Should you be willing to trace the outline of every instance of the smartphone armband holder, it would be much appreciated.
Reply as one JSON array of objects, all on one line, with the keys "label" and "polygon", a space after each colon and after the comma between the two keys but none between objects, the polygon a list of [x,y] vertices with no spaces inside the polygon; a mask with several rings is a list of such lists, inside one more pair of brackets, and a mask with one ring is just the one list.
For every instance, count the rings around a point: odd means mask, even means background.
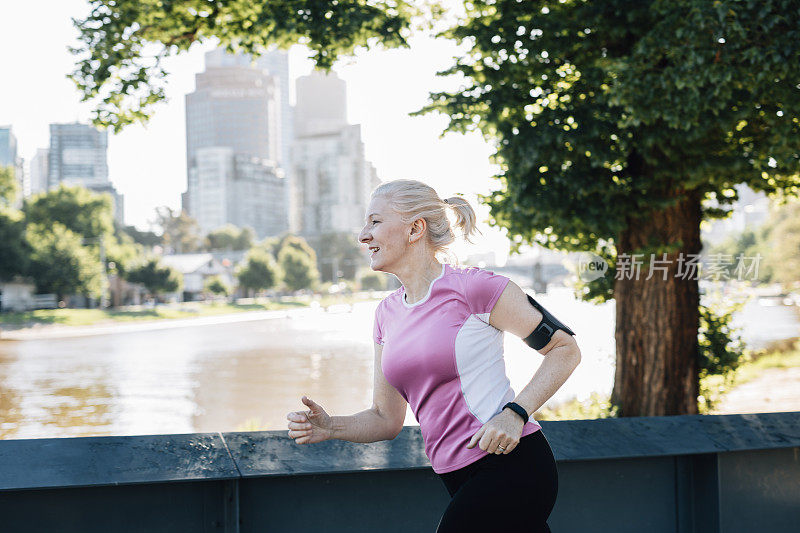
[{"label": "smartphone armband holder", "polygon": [[523,339],[524,342],[534,349],[539,350],[548,344],[556,330],[560,329],[571,335],[576,335],[573,331],[561,322],[532,297],[526,293],[528,300],[536,309],[542,313],[543,317],[541,322],[533,331],[530,335]]}]

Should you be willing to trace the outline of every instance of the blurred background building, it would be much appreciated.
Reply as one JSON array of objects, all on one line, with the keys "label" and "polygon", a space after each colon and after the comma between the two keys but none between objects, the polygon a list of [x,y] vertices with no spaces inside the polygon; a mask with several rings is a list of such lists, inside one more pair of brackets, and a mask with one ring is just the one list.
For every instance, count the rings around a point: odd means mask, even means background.
[{"label": "blurred background building", "polygon": [[[38,150],[31,167],[31,175],[36,168],[36,179],[31,181],[31,195],[41,191],[40,186],[46,182],[46,190],[51,190],[63,185],[80,185],[98,193],[107,193],[112,196],[114,217],[120,224],[124,224],[124,198],[116,190],[110,180],[107,161],[108,136],[107,131],[98,129],[91,125],[75,122],[50,124],[50,145],[48,150]],[[47,177],[42,175],[43,168],[47,168]]]},{"label": "blurred background building", "polygon": [[[223,48],[206,54],[205,71],[196,75],[196,91],[186,95],[187,189],[183,196],[183,207],[197,222],[203,232],[207,233],[229,223],[241,227],[250,226],[259,238],[280,234],[288,230],[287,179],[280,165],[284,151],[281,88],[282,81],[260,65],[251,65],[247,57],[226,54]],[[270,61],[277,64],[287,63],[284,75],[288,78],[288,60],[285,52],[273,51]]]},{"label": "blurred background building", "polygon": [[306,237],[331,232],[358,232],[361,228],[370,193],[379,183],[375,168],[365,157],[360,125],[347,123],[346,84],[334,73],[326,74],[315,70],[311,75],[299,77],[296,82],[295,128],[296,136],[292,149],[292,173],[294,180],[292,187],[292,202],[297,218],[292,222],[299,234]]},{"label": "blurred background building", "polygon": [[[24,161],[18,154],[17,138],[13,133],[11,125],[7,126],[0,126],[0,166],[10,166],[14,168],[15,176],[19,184],[21,193],[26,194],[30,187],[24,171]],[[18,199],[21,203],[22,194]]]}]

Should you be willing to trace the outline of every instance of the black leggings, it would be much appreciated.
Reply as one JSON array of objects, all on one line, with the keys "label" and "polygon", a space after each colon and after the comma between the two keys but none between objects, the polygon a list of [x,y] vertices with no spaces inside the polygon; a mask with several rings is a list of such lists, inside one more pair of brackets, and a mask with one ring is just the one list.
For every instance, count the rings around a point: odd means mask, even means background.
[{"label": "black leggings", "polygon": [[509,531],[551,532],[546,522],[555,504],[558,487],[558,476],[556,464],[551,447],[540,429],[521,438],[517,447],[507,454],[489,454],[463,468],[439,475],[452,498],[439,523],[436,532],[441,533],[477,531]]}]

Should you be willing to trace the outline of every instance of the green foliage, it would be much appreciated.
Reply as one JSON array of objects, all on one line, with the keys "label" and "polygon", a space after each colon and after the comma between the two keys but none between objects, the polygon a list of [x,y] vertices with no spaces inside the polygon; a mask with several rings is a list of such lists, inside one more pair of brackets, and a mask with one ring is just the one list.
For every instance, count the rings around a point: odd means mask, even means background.
[{"label": "green foliage", "polygon": [[319,67],[329,68],[340,55],[351,54],[357,47],[381,44],[388,46],[406,46],[412,18],[421,11],[405,1],[278,0],[266,2],[231,0],[224,2],[206,2],[198,0],[142,0],[134,1],[90,0],[91,11],[85,19],[72,21],[80,33],[81,46],[69,50],[77,56],[78,64],[70,76],[82,94],[82,101],[91,101],[95,108],[93,123],[119,131],[129,123],[145,123],[157,104],[165,98],[162,79],[167,75],[163,65],[164,59],[188,50],[196,42],[203,43],[214,37],[231,50],[258,53],[271,44],[286,48],[295,43],[303,43],[312,50],[312,57]]},{"label": "green foliage", "polygon": [[294,291],[313,288],[319,280],[319,274],[317,270],[315,258],[292,245],[287,245],[282,248],[277,259],[282,271],[284,272],[283,283],[289,290]]},{"label": "green foliage", "polygon": [[206,236],[205,241],[205,248],[209,251],[226,250],[230,251],[235,250],[249,250],[253,245],[255,238],[255,233],[251,227],[239,228],[231,224],[228,224],[213,231]]},{"label": "green foliage", "polygon": [[332,274],[335,265],[341,272],[343,278],[354,279],[357,266],[365,264],[365,260],[358,242],[352,233],[342,232],[329,232],[309,239],[309,244],[316,253],[320,270],[326,280],[332,280],[339,277]]},{"label": "green foliage", "polygon": [[279,257],[281,253],[284,249],[291,248],[302,254],[308,256],[316,265],[317,259],[317,255],[313,248],[301,237],[288,233],[280,238],[275,249],[275,257]]},{"label": "green foliage", "polygon": [[0,166],[0,208],[9,208],[13,207],[19,194],[19,183],[15,175],[15,168],[12,166]]},{"label": "green foliage", "polygon": [[513,252],[524,242],[538,242],[553,249],[595,250],[602,241],[612,244],[638,220],[693,194],[718,197],[721,204],[736,198],[733,185],[744,182],[756,190],[797,192],[800,154],[796,140],[800,135],[800,96],[795,86],[800,74],[800,26],[791,24],[797,9],[784,0],[758,2],[687,0],[673,2],[629,0],[590,2],[476,0],[467,4],[467,16],[444,34],[465,45],[465,52],[444,75],[461,74],[467,82],[459,91],[432,93],[430,105],[419,112],[439,111],[451,117],[446,131],[464,132],[479,129],[496,147],[495,161],[500,167],[497,190],[481,197],[490,207],[493,222],[519,237],[511,243]]},{"label": "green foliage", "polygon": [[175,253],[192,253],[200,250],[202,238],[199,235],[199,228],[197,222],[183,210],[176,212],[165,206],[156,208],[157,217],[156,224],[162,229],[162,241],[163,245],[171,250]]},{"label": "green foliage", "polygon": [[365,271],[360,275],[359,284],[362,290],[373,290],[377,291],[382,290],[386,290],[385,276],[382,275],[374,271]]},{"label": "green foliage", "polygon": [[611,403],[608,395],[593,392],[587,399],[583,400],[577,399],[560,404],[552,408],[547,407],[543,407],[534,414],[535,420],[569,420],[610,418],[618,416],[618,408]]},{"label": "green foliage", "polygon": [[800,202],[792,202],[784,205],[773,213],[768,223],[769,234],[763,247],[767,258],[766,269],[771,276],[771,280],[778,282],[788,287],[797,286],[800,282]]},{"label": "green foliage", "polygon": [[232,291],[231,287],[219,276],[212,276],[205,280],[204,287],[205,291],[218,296],[222,296],[226,297],[230,295]]},{"label": "green foliage", "polygon": [[183,278],[180,272],[171,267],[161,264],[158,258],[150,258],[144,262],[131,268],[127,274],[127,280],[133,283],[142,283],[151,294],[155,295],[178,292],[182,289],[183,283]]},{"label": "green foliage", "polygon": [[25,237],[25,224],[20,212],[0,208],[0,282],[12,280],[16,276],[22,276],[27,274],[31,250]]},{"label": "green foliage", "polygon": [[98,194],[80,186],[69,186],[61,185],[59,188],[37,195],[25,201],[23,209],[28,223],[39,224],[46,227],[56,222],[60,223],[72,232],[80,235],[86,239],[106,239],[114,234],[113,210],[111,197],[107,194]]},{"label": "green foliage", "polygon": [[105,289],[105,279],[103,273],[103,267],[96,256],[86,247],[82,245],[82,236],[70,230],[60,222],[53,222],[48,226],[34,223],[28,224],[26,230],[26,240],[31,250],[29,273],[35,282],[39,293],[55,293],[60,299],[67,295],[79,293],[98,298]]},{"label": "green foliage", "polygon": [[[700,326],[698,332],[698,346],[700,389],[699,406],[705,410],[713,408],[713,399],[719,396],[720,391],[711,389],[712,384],[717,387],[725,387],[733,373],[743,361],[746,355],[746,347],[737,329],[731,325],[733,314],[742,308],[744,302],[735,302],[728,298],[723,298],[717,293],[708,305],[700,305]],[[710,376],[720,376],[720,380],[709,379]]]},{"label": "green foliage", "polygon": [[115,230],[118,238],[121,238],[121,234],[123,233],[131,238],[135,243],[148,248],[153,248],[154,246],[162,244],[162,240],[160,236],[151,231],[140,231],[134,226],[126,226],[120,227],[115,223]]},{"label": "green foliage", "polygon": [[[738,257],[749,258],[755,258],[760,255],[756,280],[762,283],[768,283],[772,281],[772,268],[767,264],[775,250],[769,248],[768,241],[770,230],[768,226],[755,229],[746,229],[740,233],[732,235],[720,243],[710,248],[708,256],[720,256],[730,258],[735,266]],[[755,273],[746,278],[752,280]]]},{"label": "green foliage", "polygon": [[246,290],[258,291],[268,289],[275,286],[279,283],[282,276],[280,269],[272,255],[260,248],[254,248],[249,251],[243,264],[239,268],[236,273],[240,286]]},{"label": "green foliage", "polygon": [[797,285],[800,278],[800,202],[795,200],[773,206],[767,220],[762,226],[755,228],[747,228],[742,232],[730,235],[727,239],[709,249],[709,255],[721,254],[731,257],[735,262],[737,257],[755,258],[760,255],[756,279],[762,283],[778,282],[789,288]]}]

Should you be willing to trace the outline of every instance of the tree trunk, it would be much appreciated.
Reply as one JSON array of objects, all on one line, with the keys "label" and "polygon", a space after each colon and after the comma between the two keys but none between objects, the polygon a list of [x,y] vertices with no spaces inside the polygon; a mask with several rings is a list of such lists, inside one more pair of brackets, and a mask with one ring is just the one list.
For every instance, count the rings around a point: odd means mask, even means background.
[{"label": "tree trunk", "polygon": [[[617,244],[618,259],[615,286],[616,314],[616,373],[611,402],[618,407],[618,416],[659,416],[697,413],[698,379],[698,351],[699,301],[698,272],[685,264],[701,252],[700,232],[701,208],[699,193],[689,192],[674,206],[634,219],[622,233]],[[642,262],[637,280],[636,269],[631,260],[624,266],[624,254],[642,253],[649,243],[674,243],[682,241],[680,250],[666,254],[656,253],[653,273],[650,277],[650,250],[636,258]],[[665,266],[666,276],[661,270]]]}]

